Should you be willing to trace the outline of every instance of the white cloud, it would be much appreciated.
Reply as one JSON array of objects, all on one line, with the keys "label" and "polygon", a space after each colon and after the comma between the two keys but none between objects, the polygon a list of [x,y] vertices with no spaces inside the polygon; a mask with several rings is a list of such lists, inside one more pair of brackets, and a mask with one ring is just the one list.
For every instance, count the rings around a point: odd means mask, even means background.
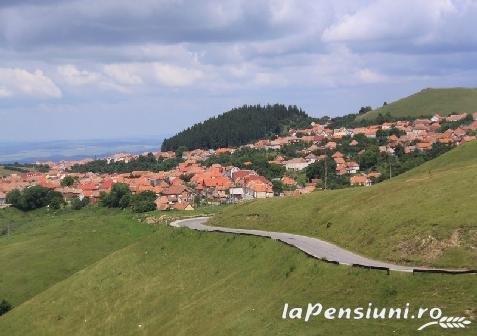
[{"label": "white cloud", "polygon": [[137,74],[135,68],[134,70],[134,65],[124,64],[109,64],[104,66],[104,73],[113,79],[117,82],[121,84],[128,85],[138,85],[143,83],[142,78]]},{"label": "white cloud", "polygon": [[373,2],[367,6],[360,9],[353,14],[344,15],[340,20],[326,29],[322,35],[322,39],[326,42],[359,41],[365,41],[385,39],[414,39],[427,34],[438,26],[445,15],[455,12],[455,8],[451,0],[404,0],[396,1],[381,0]]},{"label": "white cloud", "polygon": [[130,93],[129,89],[123,85],[125,81],[129,81],[129,85],[134,80],[138,80],[132,75],[128,77],[125,71],[121,71],[120,67],[116,66],[105,66],[104,69],[108,76],[103,73],[87,70],[80,70],[74,65],[69,64],[67,65],[62,65],[58,67],[58,72],[62,77],[66,84],[73,86],[92,86],[104,90],[111,90],[123,93]]},{"label": "white cloud", "polygon": [[387,77],[383,75],[368,68],[363,68],[365,69],[360,69],[356,74],[359,80],[360,80],[365,83],[382,83],[387,81],[388,79]]},{"label": "white cloud", "polygon": [[0,97],[4,97],[16,95],[24,95],[42,98],[46,97],[49,98],[58,98],[62,96],[62,92],[50,78],[45,75],[42,71],[38,69],[33,72],[30,72],[24,69],[18,68],[0,68],[0,83],[2,83],[2,87],[0,87]]},{"label": "white cloud", "polygon": [[8,90],[2,87],[0,87],[0,98],[3,97],[8,97],[12,95],[12,93]]},{"label": "white cloud", "polygon": [[156,79],[162,84],[166,86],[173,87],[180,87],[187,86],[193,84],[197,80],[203,77],[202,71],[168,64],[158,63],[153,63],[153,69]]},{"label": "white cloud", "polygon": [[98,83],[101,79],[101,75],[97,73],[84,70],[80,70],[74,65],[69,64],[67,65],[62,65],[58,67],[58,72],[63,78],[67,84],[72,85],[80,86],[94,83]]}]

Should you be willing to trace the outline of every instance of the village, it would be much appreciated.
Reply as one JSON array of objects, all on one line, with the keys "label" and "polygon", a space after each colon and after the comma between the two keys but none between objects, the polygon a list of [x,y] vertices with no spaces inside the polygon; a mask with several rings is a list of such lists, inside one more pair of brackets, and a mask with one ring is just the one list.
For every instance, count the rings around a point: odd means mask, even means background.
[{"label": "village", "polygon": [[[477,128],[477,113],[470,115],[464,113],[443,117],[436,115],[431,118],[390,122],[358,128],[343,128],[330,129],[326,125],[312,123],[308,128],[289,130],[289,134],[272,139],[264,139],[241,147],[279,153],[268,164],[283,167],[286,173],[280,178],[274,179],[286,188],[278,191],[274,188],[274,182],[253,170],[215,163],[208,166],[203,162],[212,157],[231,154],[241,148],[198,149],[181,152],[180,163],[171,170],[155,172],[151,171],[134,171],[126,173],[103,174],[90,172],[78,173],[69,170],[76,165],[84,165],[93,159],[55,162],[37,162],[37,164],[48,165],[49,171],[44,173],[35,171],[24,173],[14,173],[0,178],[0,206],[6,206],[6,194],[15,189],[21,190],[36,185],[60,192],[67,202],[77,198],[82,199],[87,198],[93,204],[98,202],[102,192],[109,192],[114,184],[123,183],[128,185],[133,194],[148,191],[153,191],[157,195],[156,204],[158,210],[192,210],[201,204],[227,204],[256,199],[306,194],[323,188],[323,181],[316,179],[300,182],[293,178],[293,173],[302,172],[309,166],[317,162],[333,160],[336,168],[334,174],[345,177],[351,186],[371,186],[382,173],[375,171],[366,171],[343,150],[343,139],[350,139],[346,146],[358,146],[357,135],[363,135],[368,139],[375,139],[379,132],[394,129],[399,130],[400,135],[393,134],[388,136],[385,144],[379,145],[379,152],[393,155],[398,148],[402,148],[404,153],[423,152],[431,150],[434,144],[458,145],[476,139],[475,132]],[[104,158],[108,164],[119,162],[127,163],[137,159],[139,155],[127,154],[122,153]],[[285,146],[298,143],[303,145],[298,157],[288,158],[278,152]],[[176,152],[159,152],[151,153],[157,159],[172,159],[178,157]],[[458,123],[464,120],[471,121],[454,128],[440,131],[442,123]],[[75,181],[67,185],[62,181],[69,176]],[[364,154],[365,148],[357,154]]]}]

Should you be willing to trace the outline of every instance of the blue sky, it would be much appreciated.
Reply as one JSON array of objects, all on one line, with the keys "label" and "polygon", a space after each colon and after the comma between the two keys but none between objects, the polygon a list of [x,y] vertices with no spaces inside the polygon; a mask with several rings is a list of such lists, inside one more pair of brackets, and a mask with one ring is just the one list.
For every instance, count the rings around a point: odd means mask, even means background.
[{"label": "blue sky", "polygon": [[277,0],[231,1],[179,0],[76,0],[70,1],[50,0],[36,1],[2,0],[0,4],[0,141],[26,141],[72,139],[150,137],[171,134],[194,123],[242,104],[275,103],[296,104],[314,116],[337,115],[355,112],[363,105],[378,106],[426,87],[477,86],[477,35],[475,31],[477,0],[388,0],[366,1],[315,0],[305,1]]}]

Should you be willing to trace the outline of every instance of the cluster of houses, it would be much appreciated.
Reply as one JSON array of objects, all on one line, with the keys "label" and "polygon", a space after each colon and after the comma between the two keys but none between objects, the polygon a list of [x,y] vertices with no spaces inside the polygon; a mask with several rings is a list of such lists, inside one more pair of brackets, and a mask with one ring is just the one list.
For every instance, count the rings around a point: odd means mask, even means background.
[{"label": "cluster of houses", "polygon": [[[122,174],[71,173],[67,170],[74,165],[88,163],[91,159],[77,161],[45,162],[50,168],[49,173],[31,172],[0,177],[0,206],[5,206],[7,192],[16,189],[22,189],[35,185],[51,188],[62,193],[66,200],[88,198],[94,203],[99,200],[101,192],[109,192],[115,183],[126,183],[133,193],[152,191],[157,195],[156,204],[159,210],[175,209],[192,210],[195,205],[203,202],[214,203],[233,203],[252,199],[274,197],[273,183],[255,171],[217,164],[207,167],[202,162],[213,155],[232,154],[238,148],[220,148],[216,150],[195,149],[181,154],[184,161],[172,170],[165,172],[138,171]],[[244,146],[257,149],[278,150],[289,144],[300,142],[305,143],[304,149],[299,151],[300,157],[287,159],[279,154],[269,163],[283,166],[290,174],[302,171],[315,162],[323,160],[333,160],[336,164],[336,175],[349,175],[350,186],[371,186],[373,178],[380,177],[378,172],[360,172],[360,165],[339,151],[339,142],[345,137],[350,137],[349,146],[355,146],[359,143],[353,137],[357,134],[362,134],[369,138],[375,138],[379,130],[399,129],[401,135],[390,135],[386,144],[379,147],[379,151],[388,153],[392,155],[397,147],[401,146],[405,153],[430,150],[435,143],[458,144],[476,139],[474,134],[477,129],[477,112],[472,115],[474,121],[439,133],[442,122],[457,122],[469,119],[466,113],[443,117],[436,115],[428,119],[417,119],[413,121],[395,121],[367,127],[330,129],[326,125],[312,124],[306,129],[290,130],[289,134],[272,140],[261,140]],[[279,180],[286,187],[281,196],[294,195],[312,192],[316,188],[317,180],[301,185],[288,174]],[[119,153],[106,158],[107,162],[127,162],[136,159],[138,155]],[[170,159],[176,157],[176,152],[154,152],[156,158]],[[75,181],[73,185],[68,187],[62,186],[61,180],[67,176],[72,176]],[[325,149],[332,153],[331,157],[323,154]]]}]

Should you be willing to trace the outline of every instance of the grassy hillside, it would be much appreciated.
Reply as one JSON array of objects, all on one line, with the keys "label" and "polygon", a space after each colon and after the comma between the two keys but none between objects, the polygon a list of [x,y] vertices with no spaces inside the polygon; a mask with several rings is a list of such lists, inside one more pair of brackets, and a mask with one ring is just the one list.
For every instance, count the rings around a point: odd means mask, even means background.
[{"label": "grassy hillside", "polygon": [[[0,165],[0,177],[3,177],[8,176],[14,174],[19,174],[23,172],[24,171],[30,171],[34,169],[31,167],[24,167],[22,166],[14,167],[14,169],[9,169],[9,167]],[[17,168],[17,170],[13,170],[16,168]]]},{"label": "grassy hillside", "polygon": [[[270,335],[391,335],[414,335],[418,326],[428,321],[405,320],[346,320],[327,321],[321,318],[309,322],[280,319],[284,303],[299,306],[320,302],[327,307],[367,306],[369,302],[382,307],[402,306],[408,301],[412,307],[443,307],[445,314],[451,316],[473,316],[477,310],[475,296],[469,294],[477,291],[475,276],[417,275],[394,273],[388,276],[384,273],[331,265],[309,258],[295,249],[267,239],[159,227],[156,233],[110,255],[39,294],[0,318],[0,330],[6,335]],[[426,330],[426,335],[441,335],[443,330],[435,326]],[[454,335],[469,335],[474,329],[452,330]]]},{"label": "grassy hillside", "polygon": [[299,197],[261,200],[230,207],[211,221],[215,225],[246,228],[255,228],[304,234],[325,239],[367,256],[394,262],[411,264],[456,267],[477,267],[477,192],[477,142],[471,142],[461,146],[398,177],[374,186],[332,191],[322,191]]},{"label": "grassy hillside", "polygon": [[425,89],[408,97],[398,100],[380,108],[371,111],[359,117],[358,119],[372,119],[377,117],[379,113],[384,114],[389,113],[395,117],[410,117],[431,116],[435,114],[446,115],[454,113],[472,113],[477,111],[477,89],[463,88],[447,88],[445,89]]},{"label": "grassy hillside", "polygon": [[[65,279],[80,270],[89,265],[153,232],[153,228],[149,225],[137,223],[131,216],[121,211],[112,211],[108,209],[85,209],[81,211],[54,214],[43,210],[26,213],[13,209],[0,210],[0,229],[3,234],[0,239],[0,299],[6,299],[15,305],[29,299],[57,282]],[[10,227],[10,235],[8,235],[8,227]]]}]

